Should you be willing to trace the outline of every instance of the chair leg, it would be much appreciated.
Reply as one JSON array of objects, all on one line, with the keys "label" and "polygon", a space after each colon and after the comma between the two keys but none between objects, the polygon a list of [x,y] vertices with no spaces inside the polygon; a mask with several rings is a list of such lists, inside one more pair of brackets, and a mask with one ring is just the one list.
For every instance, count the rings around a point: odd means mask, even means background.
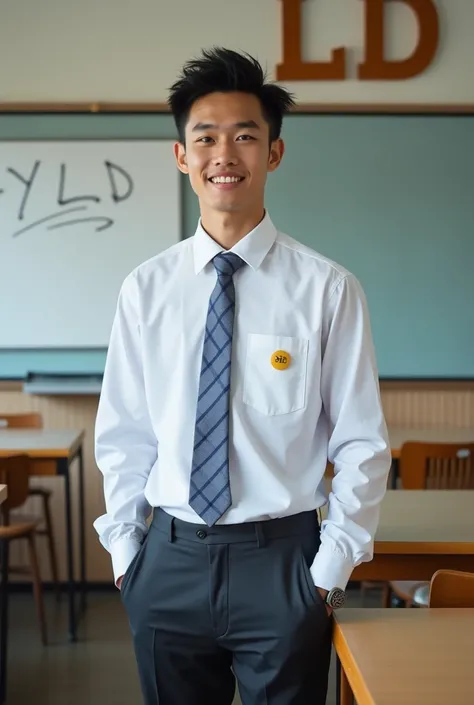
[{"label": "chair leg", "polygon": [[382,603],[384,608],[390,608],[392,605],[391,601],[392,597],[392,590],[391,592],[390,584],[388,582],[384,584],[383,591]]},{"label": "chair leg", "polygon": [[392,595],[391,604],[391,606],[398,609],[399,608],[405,608],[406,606],[405,601],[396,595]]},{"label": "chair leg", "polygon": [[8,643],[8,600],[9,578],[9,541],[4,539],[1,543],[1,575],[0,598],[0,701],[1,705],[5,704],[6,698],[6,687],[8,659],[7,655]]},{"label": "chair leg", "polygon": [[57,601],[59,602],[61,597],[61,592],[58,573],[58,569],[56,549],[50,505],[50,498],[47,496],[43,496],[43,504],[45,523],[45,532],[47,537],[50,563],[51,574]]},{"label": "chair leg", "polygon": [[47,633],[46,618],[43,595],[42,585],[36,549],[34,534],[30,534],[27,538],[30,558],[30,562],[32,574],[34,596],[35,600],[39,623],[40,628],[41,638],[43,645],[47,645]]}]

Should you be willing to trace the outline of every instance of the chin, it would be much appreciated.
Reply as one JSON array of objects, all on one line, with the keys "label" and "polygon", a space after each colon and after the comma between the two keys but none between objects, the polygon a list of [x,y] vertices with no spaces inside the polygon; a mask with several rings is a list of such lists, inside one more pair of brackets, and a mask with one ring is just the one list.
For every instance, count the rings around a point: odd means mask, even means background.
[{"label": "chin", "polygon": [[209,205],[213,210],[221,212],[236,212],[244,210],[247,205],[241,202],[226,200],[228,201],[222,201],[210,203]]},{"label": "chin", "polygon": [[221,204],[217,206],[214,206],[214,210],[225,213],[233,213],[240,212],[244,210],[245,210],[245,206],[242,204]]}]

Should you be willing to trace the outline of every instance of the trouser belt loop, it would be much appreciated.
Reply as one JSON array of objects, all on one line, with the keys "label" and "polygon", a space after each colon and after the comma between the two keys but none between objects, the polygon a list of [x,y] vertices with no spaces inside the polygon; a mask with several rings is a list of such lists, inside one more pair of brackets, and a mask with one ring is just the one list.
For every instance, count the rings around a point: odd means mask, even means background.
[{"label": "trouser belt loop", "polygon": [[168,535],[168,540],[171,544],[173,542],[175,537],[174,535],[175,533],[174,528],[175,518],[170,516],[169,518]]},{"label": "trouser belt loop", "polygon": [[265,535],[262,524],[261,522],[256,522],[255,527],[257,543],[257,547],[260,548],[264,546],[266,542]]}]

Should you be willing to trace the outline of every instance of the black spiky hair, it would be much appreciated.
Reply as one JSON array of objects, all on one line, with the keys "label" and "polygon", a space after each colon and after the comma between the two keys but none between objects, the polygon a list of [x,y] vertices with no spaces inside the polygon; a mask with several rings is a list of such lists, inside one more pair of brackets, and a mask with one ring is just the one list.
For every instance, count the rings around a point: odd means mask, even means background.
[{"label": "black spiky hair", "polygon": [[228,49],[218,47],[203,51],[201,57],[188,60],[185,64],[177,81],[171,86],[168,101],[176,126],[180,141],[185,144],[185,128],[192,106],[198,99],[215,92],[240,92],[254,95],[260,100],[263,116],[269,125],[270,143],[280,137],[284,114],[288,113],[295,103],[292,94],[276,84],[267,82],[267,77],[260,63],[247,53],[241,53]]}]

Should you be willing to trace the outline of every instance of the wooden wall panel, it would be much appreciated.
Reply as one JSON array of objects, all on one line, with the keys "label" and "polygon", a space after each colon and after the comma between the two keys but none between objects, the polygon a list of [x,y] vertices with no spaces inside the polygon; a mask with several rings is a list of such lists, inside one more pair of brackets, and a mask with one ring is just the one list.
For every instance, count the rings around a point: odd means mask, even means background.
[{"label": "wooden wall panel", "polygon": [[[95,464],[93,449],[94,424],[97,407],[97,397],[44,397],[28,396],[13,387],[9,390],[5,387],[3,392],[0,388],[0,412],[38,411],[42,414],[46,428],[69,428],[86,430],[84,453],[86,486],[86,526],[88,578],[92,581],[109,581],[112,577],[109,556],[100,544],[91,523],[104,511],[102,495],[102,478]],[[388,424],[404,426],[427,426],[474,427],[474,388],[448,390],[423,388],[411,390],[400,385],[393,389],[382,385],[382,399]],[[53,509],[61,571],[61,578],[65,579],[65,529],[62,479],[34,480],[54,489]],[[46,580],[50,577],[46,554],[43,548],[40,552],[42,572]],[[26,552],[16,549],[12,553],[12,562],[26,561]],[[77,495],[76,474],[73,467],[73,506],[76,507]],[[29,510],[38,509],[31,499]]]},{"label": "wooden wall panel", "polygon": [[396,390],[382,389],[382,397],[385,416],[388,424],[403,426],[438,426],[461,427],[474,427],[474,390],[458,391],[424,390]]}]

